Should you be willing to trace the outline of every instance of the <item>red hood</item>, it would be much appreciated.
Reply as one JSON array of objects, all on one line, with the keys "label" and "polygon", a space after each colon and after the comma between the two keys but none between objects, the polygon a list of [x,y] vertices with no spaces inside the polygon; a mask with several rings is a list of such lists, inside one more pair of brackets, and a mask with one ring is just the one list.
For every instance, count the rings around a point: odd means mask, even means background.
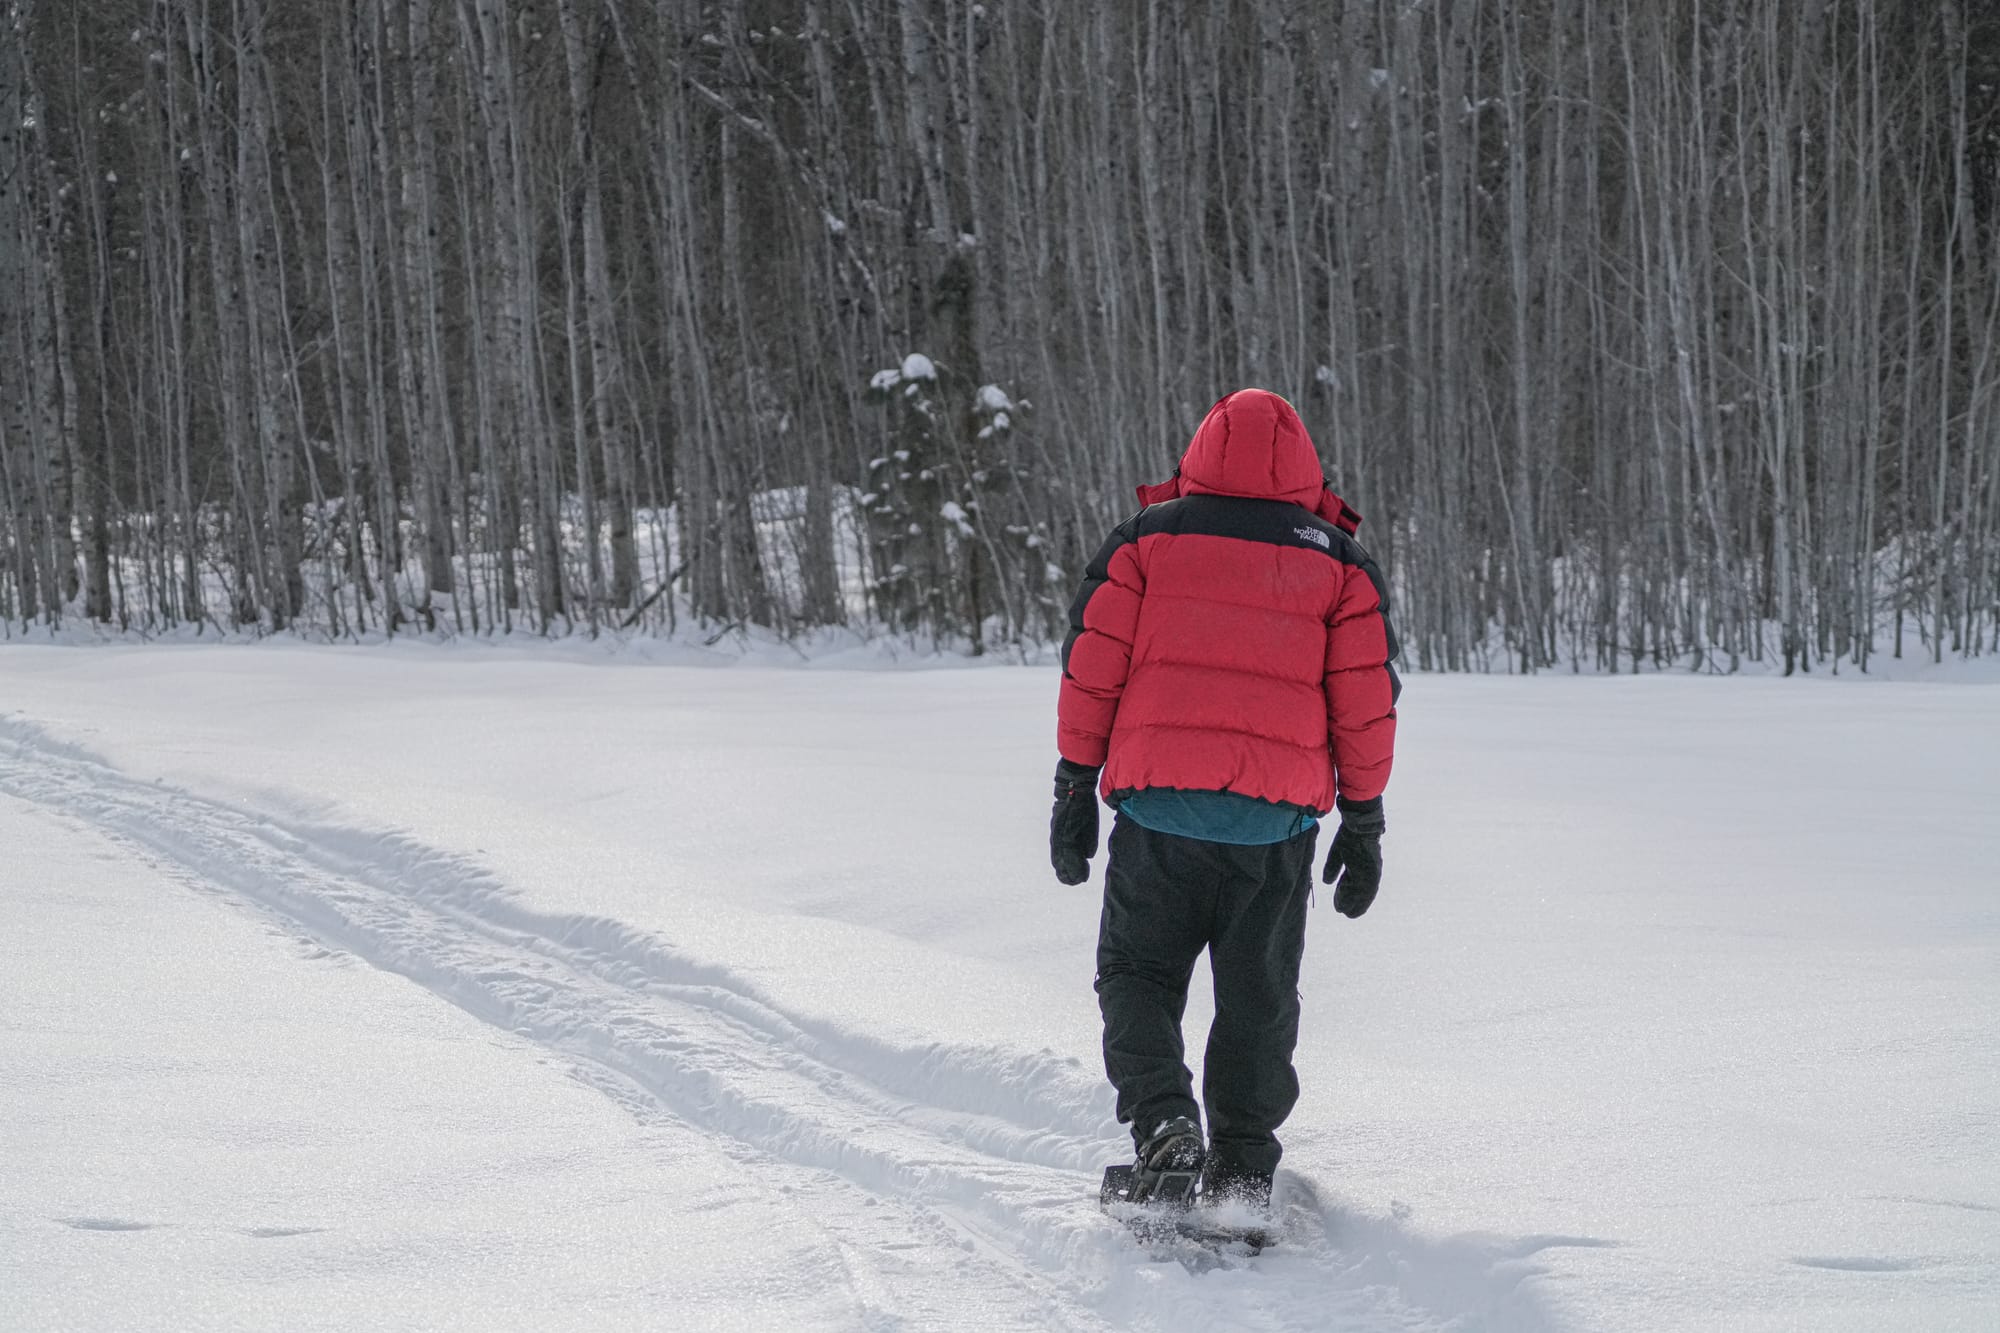
[{"label": "red hood", "polygon": [[1138,488],[1141,504],[1151,504],[1189,494],[1210,494],[1286,501],[1300,505],[1353,534],[1361,518],[1324,483],[1316,449],[1294,408],[1279,395],[1260,389],[1244,389],[1224,397],[1208,411],[1184,454],[1173,478],[1166,482]]}]

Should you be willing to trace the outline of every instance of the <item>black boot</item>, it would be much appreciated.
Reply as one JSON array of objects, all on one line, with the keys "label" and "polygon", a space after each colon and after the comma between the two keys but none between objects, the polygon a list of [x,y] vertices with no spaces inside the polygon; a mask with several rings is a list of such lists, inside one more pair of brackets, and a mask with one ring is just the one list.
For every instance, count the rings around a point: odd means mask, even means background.
[{"label": "black boot", "polygon": [[1272,1173],[1244,1169],[1212,1155],[1206,1162],[1202,1176],[1200,1198],[1202,1203],[1212,1205],[1235,1205],[1268,1214],[1271,1205],[1273,1181]]},{"label": "black boot", "polygon": [[1276,1220],[1271,1211],[1273,1177],[1271,1173],[1245,1169],[1211,1154],[1203,1170],[1198,1212],[1205,1216],[1207,1233],[1212,1238],[1232,1241],[1246,1247],[1252,1253],[1260,1252],[1275,1239]]},{"label": "black boot", "polygon": [[1152,1205],[1169,1209],[1184,1209],[1193,1204],[1205,1156],[1200,1126],[1188,1117],[1176,1117],[1159,1123],[1138,1145],[1136,1160],[1131,1167],[1108,1167],[1100,1193],[1100,1204],[1117,1202]]}]

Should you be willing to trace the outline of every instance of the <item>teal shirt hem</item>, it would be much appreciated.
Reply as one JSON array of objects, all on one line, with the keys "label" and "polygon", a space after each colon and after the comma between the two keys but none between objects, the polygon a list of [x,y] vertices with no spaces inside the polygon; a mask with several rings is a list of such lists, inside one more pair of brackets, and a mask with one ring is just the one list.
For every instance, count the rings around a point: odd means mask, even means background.
[{"label": "teal shirt hem", "polygon": [[1233,792],[1168,788],[1143,788],[1122,799],[1118,807],[1119,814],[1149,830],[1232,845],[1263,845],[1286,841],[1318,826],[1316,816],[1298,809]]}]

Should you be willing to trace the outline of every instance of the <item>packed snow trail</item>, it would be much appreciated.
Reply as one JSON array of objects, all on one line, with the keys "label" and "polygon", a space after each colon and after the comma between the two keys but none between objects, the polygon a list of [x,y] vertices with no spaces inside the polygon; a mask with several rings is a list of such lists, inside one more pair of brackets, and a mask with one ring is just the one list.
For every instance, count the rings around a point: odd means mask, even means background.
[{"label": "packed snow trail", "polygon": [[1098,1169],[1122,1141],[1095,1074],[1060,1056],[939,1045],[906,1048],[784,1010],[726,968],[686,956],[658,939],[606,918],[543,915],[521,906],[488,872],[403,837],[278,819],[130,776],[22,721],[0,719],[0,791],[71,818],[141,851],[175,879],[253,906],[318,943],[407,978],[485,1022],[555,1054],[640,1117],[668,1117],[725,1146],[753,1190],[806,1207],[846,1259],[860,1326],[895,1329],[984,1326],[1054,1328],[1544,1328],[1551,1321],[1522,1285],[1540,1249],[1583,1242],[1558,1237],[1432,1242],[1323,1202],[1309,1182],[1292,1178],[1285,1248],[1220,1272],[1150,1261],[1091,1206]]}]

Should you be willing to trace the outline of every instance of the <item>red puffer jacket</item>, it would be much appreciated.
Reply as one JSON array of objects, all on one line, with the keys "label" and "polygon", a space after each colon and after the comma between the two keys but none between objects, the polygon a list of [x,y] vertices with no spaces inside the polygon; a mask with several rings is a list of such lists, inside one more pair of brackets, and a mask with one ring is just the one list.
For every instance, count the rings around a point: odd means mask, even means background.
[{"label": "red puffer jacket", "polygon": [[1058,709],[1058,743],[1062,756],[1081,765],[1104,765],[1100,790],[1114,805],[1130,791],[1156,787],[1230,791],[1326,814],[1338,797],[1362,801],[1381,794],[1390,774],[1400,684],[1391,665],[1397,651],[1383,578],[1353,535],[1360,520],[1322,481],[1317,454],[1295,410],[1276,394],[1248,388],[1220,400],[1203,419],[1172,481],[1139,490],[1144,509],[1114,530],[1092,561],[1072,606]]}]

